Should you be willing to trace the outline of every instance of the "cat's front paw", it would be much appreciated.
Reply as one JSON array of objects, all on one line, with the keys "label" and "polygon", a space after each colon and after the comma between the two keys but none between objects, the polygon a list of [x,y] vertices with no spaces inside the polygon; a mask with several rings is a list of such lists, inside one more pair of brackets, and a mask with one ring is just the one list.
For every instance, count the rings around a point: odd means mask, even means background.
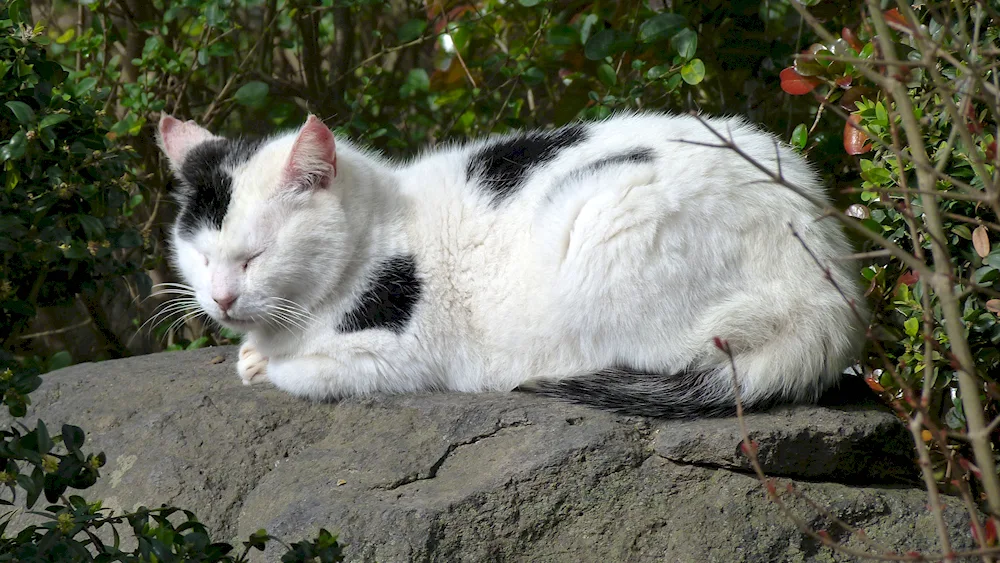
[{"label": "cat's front paw", "polygon": [[250,385],[260,383],[267,381],[267,373],[268,358],[262,355],[253,345],[248,342],[242,345],[239,352],[239,359],[237,365],[237,371],[244,385]]}]

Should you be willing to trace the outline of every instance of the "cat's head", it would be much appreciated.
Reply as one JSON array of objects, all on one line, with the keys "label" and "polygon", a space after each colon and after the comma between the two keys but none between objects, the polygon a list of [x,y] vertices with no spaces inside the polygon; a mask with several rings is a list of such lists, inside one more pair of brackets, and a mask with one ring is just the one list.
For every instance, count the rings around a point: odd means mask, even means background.
[{"label": "cat's head", "polygon": [[308,314],[303,311],[323,298],[346,264],[350,236],[343,211],[334,135],[318,118],[311,116],[297,132],[260,141],[220,138],[191,121],[183,122],[165,114],[160,120],[158,140],[175,178],[175,197],[180,207],[173,229],[173,260],[201,309],[218,322],[237,331],[290,328],[302,324]]}]

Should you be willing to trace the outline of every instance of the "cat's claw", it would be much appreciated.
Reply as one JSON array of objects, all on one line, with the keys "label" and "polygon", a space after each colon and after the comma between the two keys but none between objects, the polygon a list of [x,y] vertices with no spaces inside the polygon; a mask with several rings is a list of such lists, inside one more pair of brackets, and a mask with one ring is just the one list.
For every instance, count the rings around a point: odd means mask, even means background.
[{"label": "cat's claw", "polygon": [[237,371],[244,385],[251,385],[261,383],[267,381],[266,369],[268,362],[268,358],[260,354],[255,346],[245,342],[241,347],[239,353],[239,359],[237,365]]}]

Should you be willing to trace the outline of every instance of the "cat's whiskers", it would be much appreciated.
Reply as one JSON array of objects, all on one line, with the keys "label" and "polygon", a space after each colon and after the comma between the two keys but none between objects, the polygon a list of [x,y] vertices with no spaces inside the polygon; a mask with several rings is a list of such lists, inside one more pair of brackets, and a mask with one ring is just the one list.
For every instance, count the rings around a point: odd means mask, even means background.
[{"label": "cat's whiskers", "polygon": [[318,320],[315,316],[303,311],[283,305],[277,304],[271,304],[268,308],[269,311],[277,311],[285,314],[288,316],[306,323],[313,322]]},{"label": "cat's whiskers", "polygon": [[269,316],[279,323],[282,328],[290,332],[290,328],[293,326],[304,332],[306,327],[302,320],[296,317],[294,311],[277,305],[272,304],[268,308]]},{"label": "cat's whiskers", "polygon": [[285,311],[280,312],[290,323],[295,325],[303,331],[305,331],[307,327],[314,319],[298,316],[294,315],[296,314]]},{"label": "cat's whiskers", "polygon": [[199,307],[197,300],[192,297],[183,296],[170,299],[159,306],[150,317],[140,326],[139,331],[143,330],[149,323],[156,323],[158,319],[164,317],[168,318],[172,315],[178,312],[182,312],[190,309]]},{"label": "cat's whiskers", "polygon": [[202,316],[208,316],[205,312],[199,309],[195,310],[189,311],[184,314],[172,322],[168,327],[164,334],[169,334],[173,331],[181,326],[189,320]]},{"label": "cat's whiskers", "polygon": [[154,297],[173,294],[193,296],[197,294],[193,287],[186,284],[170,282],[164,282],[153,285],[151,294],[141,301],[144,302]]},{"label": "cat's whiskers", "polygon": [[294,308],[302,314],[309,317],[312,320],[318,320],[318,318],[302,305],[290,299],[285,298],[281,297],[274,297],[273,299],[286,303]]}]

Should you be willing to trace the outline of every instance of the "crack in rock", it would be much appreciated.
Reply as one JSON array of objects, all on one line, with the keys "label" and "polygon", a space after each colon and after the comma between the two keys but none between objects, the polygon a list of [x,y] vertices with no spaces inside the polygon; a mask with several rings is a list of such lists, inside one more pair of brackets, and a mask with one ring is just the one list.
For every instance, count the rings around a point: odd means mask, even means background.
[{"label": "crack in rock", "polygon": [[507,429],[532,425],[529,421],[521,420],[508,423],[497,422],[496,426],[491,431],[457,442],[451,442],[441,456],[431,464],[425,475],[420,472],[408,475],[387,485],[376,486],[372,489],[391,491],[416,482],[434,479],[439,470],[454,451],[463,446],[471,445],[495,436],[500,432]]}]

